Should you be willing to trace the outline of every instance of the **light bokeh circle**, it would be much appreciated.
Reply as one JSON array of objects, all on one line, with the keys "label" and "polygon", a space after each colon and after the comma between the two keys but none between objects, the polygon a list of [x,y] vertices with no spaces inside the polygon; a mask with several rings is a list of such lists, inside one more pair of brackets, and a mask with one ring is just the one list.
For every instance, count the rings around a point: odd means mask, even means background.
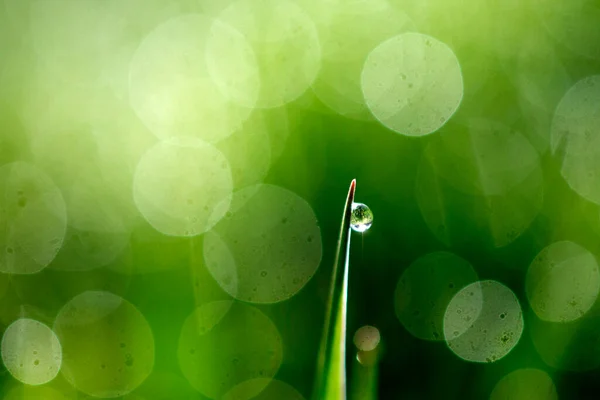
[{"label": "light bokeh circle", "polygon": [[11,324],[4,333],[1,345],[2,359],[7,369],[14,378],[27,385],[41,385],[53,380],[60,371],[62,360],[62,350],[61,345],[55,333],[46,325],[36,320],[25,318],[21,318]]},{"label": "light bokeh circle", "polygon": [[600,367],[600,343],[598,339],[600,335],[600,319],[598,315],[592,315],[588,314],[581,318],[574,321],[558,323],[541,320],[533,312],[528,319],[528,327],[532,341],[537,352],[545,363],[552,368],[569,371],[588,371]]},{"label": "light bokeh circle", "polygon": [[403,32],[414,30],[414,25],[405,13],[385,0],[357,1],[350,2],[333,0],[312,1],[306,6],[314,20],[319,33],[323,57],[318,76],[312,86],[312,90],[323,103],[340,115],[359,120],[372,120],[373,118],[366,105],[361,88],[361,74],[364,63],[370,51],[383,41]]},{"label": "light bokeh circle", "polygon": [[63,362],[62,375],[78,390],[90,396],[106,398],[122,396],[134,390],[149,376],[154,366],[154,337],[148,322],[135,306],[121,297],[106,291],[86,291],[76,296],[63,306],[55,319],[54,329],[63,347]]},{"label": "light bokeh circle", "polygon": [[[258,66],[258,78],[261,86],[256,106],[262,108],[271,108],[280,106],[297,99],[307,90],[314,80],[319,69],[321,58],[321,50],[317,32],[313,23],[305,11],[293,2],[288,0],[237,0],[219,14],[218,19],[231,26],[241,33],[249,43],[255,55]],[[209,64],[212,77],[219,86],[228,87],[232,85],[223,79],[221,71],[232,68],[220,62]],[[218,50],[219,46],[215,45],[210,48]]]},{"label": "light bokeh circle", "polygon": [[367,106],[376,119],[388,128],[398,133],[409,136],[423,136],[436,131],[450,119],[457,109],[463,97],[463,82],[461,68],[455,54],[447,45],[432,37],[418,33],[405,33],[389,39],[378,45],[367,57],[361,76],[361,86]]},{"label": "light bokeh circle", "polygon": [[465,194],[490,196],[506,194],[527,179],[533,171],[540,168],[540,158],[536,150],[522,134],[499,122],[482,118],[471,118],[462,126],[456,126],[457,130],[447,134],[440,134],[431,141],[426,151],[435,165],[436,172],[447,182],[456,189]]},{"label": "light bokeh circle", "polygon": [[376,327],[365,325],[357,330],[354,335],[353,341],[358,350],[363,351],[371,351],[375,349],[378,345],[381,339],[380,332]]},{"label": "light bokeh circle", "polygon": [[234,193],[230,210],[226,215],[204,238],[204,257],[208,270],[223,289],[233,297],[245,301],[259,303],[274,303],[288,299],[302,289],[315,273],[321,261],[322,251],[321,232],[315,215],[310,205],[303,199],[291,191],[272,185],[262,184],[248,187]]},{"label": "light bokeh circle", "polygon": [[478,279],[477,274],[469,262],[454,254],[447,252],[432,252],[417,259],[404,271],[397,284],[394,296],[394,303],[396,315],[405,328],[415,337],[427,340],[444,340],[443,328],[444,314],[449,303],[459,290]]},{"label": "light bokeh circle", "polygon": [[97,168],[81,174],[70,185],[66,185],[61,189],[67,206],[68,224],[63,245],[50,267],[57,270],[83,271],[105,266],[113,262],[123,251],[129,242],[131,220],[135,210],[130,187],[128,192],[131,199],[125,204],[117,197],[112,189],[105,184],[103,180],[98,180],[94,172],[100,173]]},{"label": "light bokeh circle", "polygon": [[[257,66],[253,51],[241,33],[220,22],[199,14],[188,14],[173,18],[161,24],[146,36],[132,58],[129,79],[129,93],[132,106],[139,117],[158,138],[165,139],[174,137],[189,136],[213,143],[233,133],[249,115],[257,99],[260,82],[256,78]],[[215,83],[209,67],[216,61],[220,67],[218,76],[224,84]],[[208,42],[217,40],[218,47],[213,45],[209,47]],[[236,103],[241,97],[244,101],[243,107]]]},{"label": "light bokeh circle", "polygon": [[546,372],[538,369],[528,368],[516,370],[506,375],[498,381],[490,395],[490,400],[558,400],[558,395],[552,379]]},{"label": "light bokeh circle", "polygon": [[[228,209],[228,201],[233,189],[232,177],[228,161],[221,152],[211,145],[196,139],[183,139],[160,142],[145,153],[136,168],[133,185],[133,193],[135,202],[142,215],[155,229],[164,234],[174,236],[193,236],[204,233],[214,226]],[[220,204],[220,209],[214,209]]]},{"label": "light bokeh circle", "polygon": [[577,82],[565,93],[557,107],[552,121],[551,140],[552,151],[559,153],[562,158],[561,174],[573,190],[582,197],[596,204],[600,204],[600,136],[599,132],[600,120],[600,75],[585,77]]},{"label": "light bokeh circle", "polygon": [[[270,382],[280,367],[282,360],[282,340],[276,327],[270,319],[260,311],[252,306],[230,301],[217,301],[201,305],[185,320],[180,335],[177,353],[180,367],[185,377],[193,387],[205,396],[212,398],[221,398],[236,386],[248,380],[261,379],[246,387],[244,391],[250,391],[254,395],[260,393]],[[240,327],[240,321],[244,321],[242,330]]]},{"label": "light bokeh circle", "polygon": [[[263,114],[263,110],[255,110],[248,120],[244,122],[243,126],[231,135],[215,144],[215,147],[222,152],[229,162],[231,170],[233,182],[233,186],[237,189],[262,182],[269,170],[272,160],[271,140],[269,136],[271,130],[269,126],[267,117]],[[276,130],[281,131],[285,130],[284,126],[278,124]]]},{"label": "light bokeh circle", "polygon": [[442,136],[442,133],[432,139],[423,154],[418,168],[415,189],[415,195],[419,209],[427,226],[437,239],[449,246],[471,246],[475,243],[488,247],[503,247],[513,242],[527,230],[542,208],[544,196],[544,181],[540,164],[535,164],[529,174],[520,182],[514,179],[522,174],[522,171],[507,175],[515,185],[497,182],[487,186],[491,188],[502,189],[505,193],[493,195],[477,195],[465,193],[465,189],[472,192],[483,186],[474,186],[474,181],[462,180],[472,176],[468,174],[463,175],[463,179],[458,179],[450,182],[443,176],[451,176],[450,172],[441,172],[441,168],[451,167],[455,169],[464,161],[464,157],[455,157],[453,162],[447,163],[453,159],[447,157],[448,153],[442,153],[443,146],[432,143]]},{"label": "light bokeh circle", "polygon": [[0,167],[0,271],[5,273],[28,274],[39,272],[53,260],[62,246],[67,226],[67,217],[65,204],[62,194],[53,182],[43,171],[32,165],[22,162],[14,162]]},{"label": "light bokeh circle", "polygon": [[466,361],[488,363],[498,361],[509,353],[517,344],[522,334],[524,323],[521,307],[518,300],[512,290],[497,281],[488,280],[475,282],[461,289],[451,300],[444,315],[444,336],[449,348],[459,357]]},{"label": "light bokeh circle", "polygon": [[540,319],[552,322],[564,322],[576,320],[581,317],[594,305],[600,290],[600,273],[597,262],[593,254],[578,244],[568,241],[560,241],[552,244],[543,249],[532,262],[528,270],[526,278],[526,291],[531,307]]}]

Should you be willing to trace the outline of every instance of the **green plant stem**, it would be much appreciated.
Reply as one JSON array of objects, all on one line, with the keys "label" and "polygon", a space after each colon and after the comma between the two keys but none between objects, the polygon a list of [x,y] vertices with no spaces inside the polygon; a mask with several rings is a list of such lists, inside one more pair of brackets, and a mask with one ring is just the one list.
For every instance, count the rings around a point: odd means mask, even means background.
[{"label": "green plant stem", "polygon": [[352,180],[350,186],[343,213],[340,233],[332,275],[331,286],[325,324],[318,359],[316,383],[313,398],[320,400],[346,400],[346,367],[345,363],[346,349],[346,323],[349,268],[350,230],[351,208],[354,198],[356,180]]}]

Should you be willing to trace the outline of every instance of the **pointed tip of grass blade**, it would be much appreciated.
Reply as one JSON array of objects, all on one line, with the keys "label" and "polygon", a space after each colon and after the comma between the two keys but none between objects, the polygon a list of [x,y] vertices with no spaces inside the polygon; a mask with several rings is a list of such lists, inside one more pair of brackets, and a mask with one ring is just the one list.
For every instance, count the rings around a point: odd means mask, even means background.
[{"label": "pointed tip of grass blade", "polygon": [[350,206],[354,200],[354,195],[356,187],[356,179],[353,179],[351,182],[349,190],[348,198],[347,201],[349,202]]},{"label": "pointed tip of grass blade", "polygon": [[342,217],[341,229],[333,268],[330,294],[323,335],[320,349],[316,384],[313,398],[321,400],[344,400],[346,396],[346,379],[345,356],[347,300],[350,234],[350,223],[352,204],[354,200],[356,185],[356,178],[351,182]]}]

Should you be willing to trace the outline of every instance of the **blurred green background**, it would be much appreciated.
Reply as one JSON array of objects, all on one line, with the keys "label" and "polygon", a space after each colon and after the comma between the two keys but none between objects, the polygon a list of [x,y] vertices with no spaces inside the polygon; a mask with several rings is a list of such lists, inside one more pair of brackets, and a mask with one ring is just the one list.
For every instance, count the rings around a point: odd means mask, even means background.
[{"label": "blurred green background", "polygon": [[597,262],[600,249],[600,4],[597,0],[452,1],[331,0],[0,0],[0,328],[3,332],[0,392],[4,399],[310,399],[344,200],[351,179],[357,178],[356,200],[370,206],[375,218],[370,231],[352,234],[348,312],[348,399],[596,399],[600,361],[600,273]]}]

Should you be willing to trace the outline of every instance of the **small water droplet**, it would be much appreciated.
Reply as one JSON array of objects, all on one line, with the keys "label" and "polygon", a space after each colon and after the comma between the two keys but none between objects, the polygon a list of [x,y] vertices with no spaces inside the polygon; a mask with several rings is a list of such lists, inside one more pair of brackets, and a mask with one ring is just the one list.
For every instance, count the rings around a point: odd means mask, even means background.
[{"label": "small water droplet", "polygon": [[369,207],[364,204],[360,203],[352,203],[352,211],[350,224],[352,229],[357,232],[364,232],[370,228],[372,224],[373,220],[373,214]]}]

